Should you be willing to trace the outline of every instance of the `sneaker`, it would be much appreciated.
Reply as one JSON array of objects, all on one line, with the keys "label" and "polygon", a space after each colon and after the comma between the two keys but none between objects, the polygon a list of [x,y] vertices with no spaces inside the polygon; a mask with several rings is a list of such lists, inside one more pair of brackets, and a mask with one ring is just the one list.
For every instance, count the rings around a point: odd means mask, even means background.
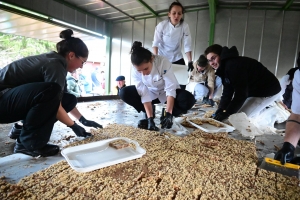
[{"label": "sneaker", "polygon": [[31,151],[26,149],[20,142],[16,141],[16,144],[14,148],[14,153],[21,153],[35,157],[39,156],[46,157],[56,155],[59,151],[59,146],[50,144],[46,144],[43,148],[36,150]]},{"label": "sneaker", "polygon": [[16,123],[15,123],[11,130],[10,131],[8,135],[11,139],[15,139],[19,138],[19,137],[21,133],[22,128],[23,126]]}]

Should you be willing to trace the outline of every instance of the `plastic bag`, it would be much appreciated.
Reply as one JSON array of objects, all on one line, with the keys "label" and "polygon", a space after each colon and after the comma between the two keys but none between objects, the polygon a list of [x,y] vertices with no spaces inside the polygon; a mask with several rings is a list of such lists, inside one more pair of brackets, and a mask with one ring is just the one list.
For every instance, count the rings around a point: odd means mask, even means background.
[{"label": "plastic bag", "polygon": [[229,116],[228,120],[244,137],[248,137],[252,139],[256,136],[258,135],[262,135],[264,133],[256,127],[247,116],[246,114],[242,112],[243,113],[237,113]]},{"label": "plastic bag", "polygon": [[179,123],[182,121],[182,118],[177,118],[173,117],[173,124],[171,128],[170,129],[166,129],[166,131],[172,134],[179,136],[185,136],[189,134],[191,132],[189,131]]},{"label": "plastic bag", "polygon": [[287,120],[290,114],[276,104],[275,105],[267,109],[266,109],[256,117],[251,119],[252,123],[256,125],[263,133],[268,133],[273,132],[271,133],[276,133],[276,128],[274,128],[274,126],[275,122],[280,123],[281,123]]}]

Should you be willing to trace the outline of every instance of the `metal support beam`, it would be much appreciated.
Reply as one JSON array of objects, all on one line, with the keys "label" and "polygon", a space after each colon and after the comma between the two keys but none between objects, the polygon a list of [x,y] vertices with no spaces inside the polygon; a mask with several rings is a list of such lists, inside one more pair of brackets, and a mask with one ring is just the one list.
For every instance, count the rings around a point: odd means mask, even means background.
[{"label": "metal support beam", "polygon": [[[141,20],[153,18],[164,17],[166,17],[168,12],[166,11],[167,12],[162,12],[160,13],[156,16],[150,16],[140,17],[136,17],[135,20]],[[185,10],[185,13],[192,12],[196,12],[202,10],[207,10],[210,8],[206,7],[201,7],[203,8],[189,9]],[[125,19],[121,19],[119,20],[114,20],[113,23],[120,23],[132,21],[132,20]]]},{"label": "metal support beam", "polygon": [[210,28],[209,41],[209,45],[212,45],[214,42],[215,27],[216,17],[216,7],[217,1],[215,0],[208,0],[209,5],[210,21]]},{"label": "metal support beam", "polygon": [[103,2],[116,10],[122,13],[127,16],[133,20],[134,20],[136,19],[125,12],[120,9],[116,7],[110,3],[104,0],[100,0]]},{"label": "metal support beam", "polygon": [[[103,37],[98,35],[98,32],[97,34],[93,34],[90,30],[86,29],[86,31],[75,27],[73,26],[64,25],[64,24],[54,21],[52,16],[48,16],[41,13],[38,13],[34,11],[30,12],[32,11],[23,10],[14,8],[10,6],[5,6],[7,5],[0,4],[0,10],[3,10],[20,15],[26,17],[27,17],[44,22],[54,25],[64,28],[71,28],[71,29],[88,35],[101,39],[103,39]],[[14,4],[13,6],[15,6]]]},{"label": "metal support beam", "polygon": [[158,16],[158,13],[157,13],[146,3],[142,0],[136,0],[139,2],[146,8],[155,16]]},{"label": "metal support beam", "polygon": [[55,1],[66,6],[78,11],[85,14],[100,20],[106,22],[107,22],[106,20],[98,16],[92,14],[88,12],[87,11],[80,8],[64,0],[52,0]]},{"label": "metal support beam", "polygon": [[108,86],[104,88],[107,95],[111,94],[111,64],[112,46],[112,23],[110,22],[108,23],[106,23],[107,36],[106,39],[106,60],[105,65],[107,74],[106,72],[105,84]]},{"label": "metal support beam", "polygon": [[285,4],[282,8],[284,10],[290,9],[289,8],[293,2],[295,0],[287,0]]}]

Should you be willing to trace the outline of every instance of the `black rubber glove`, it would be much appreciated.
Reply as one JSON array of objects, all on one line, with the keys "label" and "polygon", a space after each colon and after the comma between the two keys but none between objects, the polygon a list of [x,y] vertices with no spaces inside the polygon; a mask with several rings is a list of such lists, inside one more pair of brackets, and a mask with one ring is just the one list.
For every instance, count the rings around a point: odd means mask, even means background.
[{"label": "black rubber glove", "polygon": [[67,126],[72,129],[75,134],[79,137],[87,137],[92,136],[92,134],[85,131],[86,130],[74,122],[74,125],[70,126]]},{"label": "black rubber glove", "polygon": [[218,121],[223,121],[225,119],[229,117],[229,115],[225,112],[221,112],[217,114],[212,118]]},{"label": "black rubber glove", "polygon": [[203,97],[202,103],[204,104],[208,104],[208,97]]},{"label": "black rubber glove", "polygon": [[220,113],[223,112],[224,109],[222,108],[218,108],[214,114],[212,116],[213,118]]},{"label": "black rubber glove", "polygon": [[188,70],[186,71],[193,71],[194,70],[193,61],[190,61],[188,64]]},{"label": "black rubber glove", "polygon": [[172,119],[173,121],[173,117],[171,113],[167,112],[166,111],[166,116],[163,117],[161,121],[161,127],[162,129],[167,128],[167,129],[171,128],[173,124]]},{"label": "black rubber glove", "polygon": [[296,157],[292,159],[291,162],[293,164],[295,164],[300,165],[300,157]]},{"label": "black rubber glove", "polygon": [[279,160],[283,166],[286,162],[292,162],[290,161],[294,158],[294,154],[295,148],[292,144],[288,142],[284,142],[284,143],[281,149],[275,154],[274,158],[275,160]]},{"label": "black rubber glove", "polygon": [[214,106],[214,102],[215,103],[212,99],[208,99],[207,102],[208,105]]},{"label": "black rubber glove", "polygon": [[157,131],[159,130],[158,126],[157,128],[154,122],[154,118],[152,117],[151,117],[147,119],[148,121],[148,130],[152,130]]},{"label": "black rubber glove", "polygon": [[79,120],[79,122],[80,122],[84,125],[90,127],[99,128],[103,128],[102,125],[99,124],[95,122],[90,120],[86,120],[82,115]]}]

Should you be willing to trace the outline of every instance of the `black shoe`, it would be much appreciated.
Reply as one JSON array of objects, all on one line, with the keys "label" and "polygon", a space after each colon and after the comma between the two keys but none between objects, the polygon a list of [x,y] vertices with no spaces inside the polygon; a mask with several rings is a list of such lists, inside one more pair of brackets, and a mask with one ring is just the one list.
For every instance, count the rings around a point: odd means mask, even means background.
[{"label": "black shoe", "polygon": [[19,137],[21,133],[21,131],[23,126],[16,123],[15,123],[8,135],[11,139],[15,139],[19,138]]},{"label": "black shoe", "polygon": [[40,149],[31,151],[26,149],[20,142],[16,141],[16,144],[14,148],[14,153],[21,153],[35,157],[39,156],[46,157],[56,155],[59,151],[59,147],[57,145],[47,144],[42,148]]},{"label": "black shoe", "polygon": [[139,120],[138,124],[138,128],[144,129],[148,129],[148,119],[141,119],[143,120]]}]

